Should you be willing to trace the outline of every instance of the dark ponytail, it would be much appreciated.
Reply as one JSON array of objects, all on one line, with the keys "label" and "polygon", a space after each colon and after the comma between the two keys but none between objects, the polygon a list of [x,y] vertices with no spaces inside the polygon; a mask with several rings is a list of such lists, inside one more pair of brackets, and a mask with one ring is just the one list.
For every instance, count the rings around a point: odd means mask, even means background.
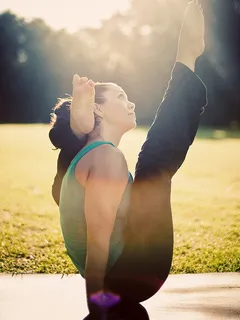
[{"label": "dark ponytail", "polygon": [[61,149],[58,157],[57,164],[57,173],[54,179],[54,182],[52,186],[52,195],[56,203],[59,205],[60,192],[62,180],[66,172],[68,167],[73,159],[77,154],[85,145],[87,142],[87,135],[84,135],[80,138],[76,137],[76,136],[72,131],[70,125],[70,113],[69,108],[71,103],[71,99],[64,99],[59,102],[54,109],[54,113],[50,116],[52,116],[51,122],[52,128],[50,129],[49,136],[51,142],[57,149]]}]

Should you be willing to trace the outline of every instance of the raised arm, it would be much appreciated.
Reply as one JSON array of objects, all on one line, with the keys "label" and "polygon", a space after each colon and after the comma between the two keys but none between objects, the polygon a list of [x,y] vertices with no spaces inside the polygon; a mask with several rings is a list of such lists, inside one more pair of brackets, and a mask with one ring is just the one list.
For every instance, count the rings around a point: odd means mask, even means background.
[{"label": "raised arm", "polygon": [[196,59],[204,52],[204,20],[202,10],[196,1],[192,1],[188,6],[185,13],[183,23],[180,34],[177,57],[168,86],[161,104],[158,109],[153,123],[149,131],[145,142],[139,155],[138,162],[136,166],[135,180],[149,177],[155,175],[164,171],[169,173],[171,177],[175,174],[185,159],[187,152],[195,137],[202,112],[207,104],[206,87],[200,79],[194,72]]},{"label": "raised arm", "polygon": [[92,151],[96,153],[93,155],[94,161],[90,170],[85,189],[85,212],[87,227],[87,252],[85,274],[88,302],[90,311],[93,307],[89,301],[90,295],[104,289],[104,279],[108,261],[110,240],[114,225],[117,211],[125,190],[128,180],[128,171],[126,161],[122,153],[117,149],[111,146],[103,145]]}]

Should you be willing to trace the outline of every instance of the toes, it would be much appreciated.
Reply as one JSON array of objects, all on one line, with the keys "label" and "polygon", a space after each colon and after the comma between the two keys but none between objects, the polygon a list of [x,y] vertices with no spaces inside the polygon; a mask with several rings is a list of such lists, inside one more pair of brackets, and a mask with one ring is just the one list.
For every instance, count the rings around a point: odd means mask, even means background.
[{"label": "toes", "polygon": [[90,79],[88,81],[83,84],[83,87],[86,89],[93,89],[95,87],[95,83]]},{"label": "toes", "polygon": [[88,78],[87,77],[83,77],[81,78],[82,84],[83,84],[87,82],[88,80]]},{"label": "toes", "polygon": [[76,85],[80,85],[80,86],[84,84],[89,82],[88,78],[86,77],[79,77],[79,75],[75,74],[73,77],[73,79],[72,84],[76,86]]},{"label": "toes", "polygon": [[78,74],[74,74],[72,82],[73,86],[74,85],[78,84],[81,78],[80,78]]},{"label": "toes", "polygon": [[95,85],[95,84],[91,79],[89,80],[88,80],[87,84],[92,87],[96,86]]}]

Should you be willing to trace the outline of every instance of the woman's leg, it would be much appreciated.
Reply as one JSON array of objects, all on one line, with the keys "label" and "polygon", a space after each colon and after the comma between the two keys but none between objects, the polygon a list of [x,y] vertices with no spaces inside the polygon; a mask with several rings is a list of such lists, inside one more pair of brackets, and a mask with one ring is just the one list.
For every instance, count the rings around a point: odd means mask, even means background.
[{"label": "woman's leg", "polygon": [[124,298],[136,301],[144,301],[156,293],[165,281],[168,276],[171,267],[173,247],[173,230],[170,200],[171,192],[171,179],[183,162],[197,132],[201,113],[206,105],[206,88],[198,77],[189,69],[180,63],[176,63],[164,98],[158,110],[154,121],[149,131],[145,142],[140,153],[136,167],[135,178],[132,187],[131,202],[128,217],[128,226],[126,232],[126,245],[122,254],[114,266],[106,276],[106,287]]}]

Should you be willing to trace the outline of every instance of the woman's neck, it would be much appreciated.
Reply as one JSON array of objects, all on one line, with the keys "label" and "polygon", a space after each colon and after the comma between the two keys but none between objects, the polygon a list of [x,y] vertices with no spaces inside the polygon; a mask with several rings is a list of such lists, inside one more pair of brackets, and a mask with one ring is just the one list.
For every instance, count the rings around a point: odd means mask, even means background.
[{"label": "woman's neck", "polygon": [[89,144],[96,141],[104,141],[111,142],[115,147],[119,147],[118,146],[122,137],[122,134],[119,133],[114,130],[110,130],[110,128],[104,130],[104,128],[101,128],[101,130],[99,130],[93,133],[89,136],[88,143]]}]

